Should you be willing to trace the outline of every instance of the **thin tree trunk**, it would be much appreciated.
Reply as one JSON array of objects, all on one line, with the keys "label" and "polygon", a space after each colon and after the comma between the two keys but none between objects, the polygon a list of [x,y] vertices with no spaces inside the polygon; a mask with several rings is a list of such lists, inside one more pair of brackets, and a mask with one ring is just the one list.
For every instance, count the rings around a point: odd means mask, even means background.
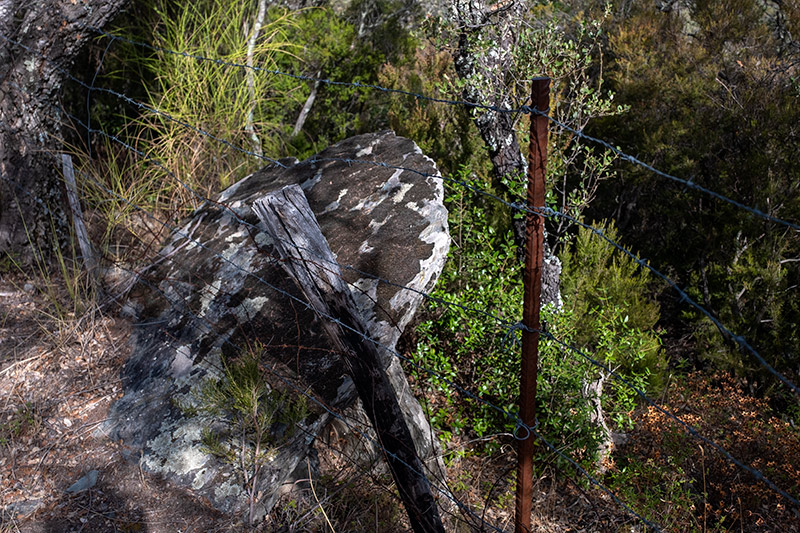
[{"label": "thin tree trunk", "polygon": [[250,100],[250,104],[246,120],[245,129],[253,145],[253,151],[258,157],[263,156],[263,152],[260,139],[255,131],[254,120],[254,115],[256,104],[255,84],[254,59],[255,50],[266,13],[266,0],[260,0],[257,14],[255,20],[253,29],[248,40],[247,57],[247,64],[250,68],[247,71],[247,84]]},{"label": "thin tree trunk", "polygon": [[[303,107],[300,111],[300,113],[297,117],[297,122],[294,123],[294,128],[292,131],[292,137],[299,135],[302,130],[308,116],[311,111],[311,107],[317,98],[317,91],[319,88],[319,80],[317,80],[311,88],[311,94],[309,94]],[[317,72],[317,77],[318,79],[323,72]]]},{"label": "thin tree trunk", "polygon": [[[297,136],[301,131],[316,98],[320,82],[318,80],[313,83],[311,92],[304,105],[298,117],[292,133],[292,137]],[[317,72],[316,76],[318,79],[322,72]]]},{"label": "thin tree trunk", "polygon": [[[513,54],[519,29],[516,25],[521,21],[524,14],[525,4],[521,2],[500,3],[490,6],[481,0],[454,0],[450,7],[452,19],[461,30],[458,48],[454,56],[456,72],[464,83],[462,98],[471,103],[510,109],[514,104],[506,77],[514,68]],[[516,135],[515,124],[517,117],[511,113],[501,113],[478,107],[474,112],[473,119],[487,148],[492,165],[492,184],[494,189],[502,194],[510,195],[510,190],[503,182],[504,178],[526,180],[528,163],[523,154]],[[545,234],[542,299],[542,305],[552,303],[561,306],[560,287],[561,262],[551,251],[547,243]],[[525,219],[519,219],[513,223],[514,237],[520,261],[524,260],[525,248]],[[475,45],[479,35],[483,44]]]}]

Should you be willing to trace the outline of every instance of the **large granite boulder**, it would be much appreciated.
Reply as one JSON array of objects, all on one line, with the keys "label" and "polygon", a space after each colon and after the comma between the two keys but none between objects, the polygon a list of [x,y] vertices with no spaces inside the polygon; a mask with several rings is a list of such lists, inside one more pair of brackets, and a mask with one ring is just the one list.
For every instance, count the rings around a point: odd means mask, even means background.
[{"label": "large granite boulder", "polygon": [[301,294],[277,263],[270,236],[264,233],[250,205],[263,194],[290,184],[300,184],[367,320],[372,337],[385,347],[384,362],[431,480],[445,476],[436,440],[419,405],[411,393],[397,358],[390,352],[421,302],[421,293],[430,291],[441,271],[450,245],[442,184],[435,165],[413,142],[386,132],[350,137],[304,162],[285,160],[248,176],[196,210],[170,237],[153,265],[142,274],[125,308],[135,319],[132,354],[123,369],[124,396],[113,405],[105,429],[113,438],[120,440],[145,469],[187,486],[227,512],[243,512],[249,505],[242,471],[210,452],[203,433],[226,422],[203,407],[208,386],[224,379],[225,362],[258,345],[261,368],[271,388],[295,399],[307,394],[309,414],[292,428],[271,424],[275,445],[274,455],[264,460],[254,494],[261,494],[256,515],[263,515],[274,505],[278,489],[313,452],[314,441],[338,413],[346,412],[347,424],[338,418],[338,434],[375,454],[378,445],[362,436],[369,424],[359,405],[354,387],[313,312],[305,306]]}]

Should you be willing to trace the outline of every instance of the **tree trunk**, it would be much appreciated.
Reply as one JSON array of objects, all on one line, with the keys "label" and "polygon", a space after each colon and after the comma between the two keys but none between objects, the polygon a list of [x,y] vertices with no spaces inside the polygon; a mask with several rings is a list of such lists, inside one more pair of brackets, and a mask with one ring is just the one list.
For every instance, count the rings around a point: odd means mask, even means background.
[{"label": "tree trunk", "polygon": [[[517,44],[516,40],[525,12],[525,3],[516,1],[502,2],[490,6],[482,0],[453,0],[451,7],[451,18],[460,29],[459,42],[454,59],[457,74],[465,82],[462,97],[469,103],[512,109],[521,103],[514,101],[512,84],[514,65],[514,49]],[[494,190],[507,195],[511,192],[503,182],[503,178],[526,180],[528,163],[524,157],[516,135],[515,124],[518,115],[511,113],[501,113],[478,107],[474,112],[473,119],[488,150],[492,166],[492,183]],[[553,254],[547,243],[547,234],[545,230],[542,300],[542,305],[553,303],[560,307],[561,301],[559,288],[561,267],[559,259]],[[525,248],[525,219],[513,221],[514,237],[520,261],[524,260]]]},{"label": "tree trunk", "polygon": [[[513,24],[523,19],[523,3],[510,2],[507,8],[490,7],[483,2],[455,0],[452,7],[455,21],[461,29],[458,48],[454,57],[457,74],[465,83],[463,94],[465,100],[472,103],[513,109],[514,105],[506,78],[513,68],[513,51],[515,46],[517,29]],[[484,109],[476,109],[473,119],[488,149],[493,166],[493,185],[499,190],[505,189],[500,180],[504,176],[523,179],[527,172],[527,163],[522,154],[514,129],[516,115],[509,113],[499,113]]]},{"label": "tree trunk", "polygon": [[58,101],[61,86],[73,61],[82,48],[94,36],[89,27],[103,27],[127,5],[128,0],[85,0],[74,2],[15,0],[0,0],[0,74],[0,252],[14,252],[24,257],[50,249],[54,243],[65,244],[69,235],[58,153],[64,151],[61,119],[63,114]]}]

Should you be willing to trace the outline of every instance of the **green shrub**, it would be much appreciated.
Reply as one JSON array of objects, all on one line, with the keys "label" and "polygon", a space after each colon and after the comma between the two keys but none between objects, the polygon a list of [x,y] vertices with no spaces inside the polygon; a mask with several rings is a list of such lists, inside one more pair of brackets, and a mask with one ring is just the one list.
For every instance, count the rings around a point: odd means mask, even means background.
[{"label": "green shrub", "polygon": [[[483,144],[468,109],[437,102],[415,99],[408,96],[395,94],[387,97],[386,111],[389,125],[397,134],[413,139],[428,156],[435,160],[443,174],[455,174],[459,168],[468,167],[479,176],[487,176],[489,172],[489,163],[483,151]],[[380,71],[378,79],[380,84],[387,87],[444,99],[458,99],[456,87],[449,80],[456,80],[457,76],[451,56],[446,50],[438,49],[430,41],[415,49],[413,58],[401,64],[384,64]]]},{"label": "green shrub", "polygon": [[279,447],[287,442],[294,433],[298,424],[310,414],[305,396],[295,395],[281,391],[271,386],[260,368],[260,358],[264,348],[259,348],[242,353],[237,360],[224,362],[224,371],[220,379],[208,379],[198,392],[194,405],[180,406],[188,415],[205,414],[212,422],[202,431],[202,443],[206,452],[232,465],[241,479],[250,500],[249,522],[253,522],[256,517],[255,504],[259,497],[256,491],[260,483],[261,468],[276,458]]},{"label": "green shrub", "polygon": [[[667,370],[667,364],[661,346],[660,335],[656,325],[660,316],[660,305],[654,300],[655,292],[653,280],[648,271],[587,228],[583,227],[578,231],[574,246],[561,256],[563,267],[561,285],[564,301],[576,324],[587,324],[575,330],[574,342],[576,346],[593,354],[599,360],[631,381],[639,388],[652,395],[662,388]],[[610,381],[616,395],[616,405],[610,409],[617,412],[615,419],[622,426],[629,425],[629,417],[620,413],[630,413],[636,402],[636,392],[615,380]],[[618,236],[612,222],[603,231],[611,240],[617,241]]]},{"label": "green shrub", "polygon": [[[774,9],[756,0],[703,1],[661,11],[639,2],[620,12],[609,33],[606,78],[620,100],[631,107],[625,117],[607,117],[589,125],[590,133],[610,141],[665,172],[684,178],[776,217],[795,222],[800,218],[797,124],[800,118],[795,54],[787,53],[781,25],[798,21],[796,8],[775,5]],[[590,216],[603,219],[613,213],[628,243],[647,256],[735,334],[744,336],[773,367],[797,382],[800,306],[797,292],[800,281],[798,232],[751,215],[740,209],[626,163],[624,179],[603,184]],[[694,329],[694,345],[686,364],[731,370],[747,380],[755,392],[770,396],[781,410],[797,403],[788,390],[702,314],[684,305],[665,307],[665,326],[675,330]]]},{"label": "green shrub", "polygon": [[[581,391],[584,384],[598,376],[599,369],[563,345],[576,346],[646,391],[657,391],[666,371],[655,326],[659,314],[657,305],[650,299],[651,281],[632,259],[583,230],[565,257],[564,286],[564,309],[544,308],[541,315],[549,333],[558,339],[559,343],[543,338],[540,344],[540,371],[538,383],[539,431],[559,448],[570,452],[587,467],[593,463],[601,432],[590,420],[591,409]],[[520,351],[507,327],[520,319],[522,308],[522,268],[516,257],[511,233],[499,234],[487,222],[482,195],[448,186],[447,202],[454,242],[435,297],[463,306],[430,305],[427,319],[419,325],[415,363],[435,371],[476,397],[512,413],[516,412],[519,390]],[[487,404],[474,400],[442,380],[416,370],[411,373],[426,384],[429,404],[433,409],[433,423],[448,437],[455,433],[491,434],[514,429],[515,422]],[[610,393],[602,397],[603,406],[618,428],[629,428],[637,394],[611,379],[606,382]],[[496,316],[501,322],[466,308],[482,310]],[[466,179],[470,172],[463,168],[459,178]]]}]

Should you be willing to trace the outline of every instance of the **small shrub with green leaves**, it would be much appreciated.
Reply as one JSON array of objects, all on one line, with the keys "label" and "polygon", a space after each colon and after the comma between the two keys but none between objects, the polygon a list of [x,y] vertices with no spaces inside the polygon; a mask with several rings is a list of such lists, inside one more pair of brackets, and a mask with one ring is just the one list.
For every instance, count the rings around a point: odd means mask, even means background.
[{"label": "small shrub with green leaves", "polygon": [[293,435],[296,425],[310,415],[304,396],[295,397],[270,386],[263,375],[259,365],[260,350],[252,350],[243,354],[236,360],[224,363],[224,374],[218,379],[210,379],[199,391],[200,401],[190,409],[195,413],[210,415],[215,421],[202,432],[202,442],[207,452],[239,469],[243,482],[249,493],[251,505],[250,520],[254,520],[254,511],[261,468],[275,458],[278,447]]},{"label": "small shrub with green leaves", "polygon": [[208,381],[200,392],[201,401],[198,410],[230,423],[229,431],[215,431],[209,428],[206,432],[204,440],[210,452],[226,459],[233,452],[230,448],[231,440],[244,438],[245,442],[236,442],[237,446],[253,449],[252,463],[265,460],[274,452],[274,446],[284,439],[292,436],[296,424],[310,414],[304,397],[293,398],[288,393],[279,391],[268,384],[259,367],[258,351],[245,353],[237,360],[225,364],[223,378]]},{"label": "small shrub with green leaves", "polygon": [[[419,324],[415,364],[436,371],[444,380],[413,369],[418,380],[425,380],[433,422],[447,439],[455,433],[473,432],[478,435],[514,430],[514,420],[485,403],[475,401],[451,386],[447,380],[507,412],[515,413],[519,391],[520,352],[514,335],[507,328],[522,316],[522,267],[516,257],[511,231],[500,235],[487,219],[484,197],[456,185],[446,185],[453,240],[451,253],[434,296],[457,305],[435,304],[428,309],[428,319]],[[586,465],[592,464],[602,433],[590,420],[591,409],[581,391],[585,383],[596,378],[600,369],[566,347],[574,345],[647,392],[658,390],[666,370],[655,325],[660,311],[652,299],[651,280],[632,259],[583,230],[565,256],[563,279],[565,304],[561,311],[548,306],[541,312],[547,330],[558,342],[543,337],[540,346],[540,371],[538,383],[539,432],[558,447],[571,452]],[[602,395],[603,406],[618,428],[629,428],[637,394],[609,378],[606,385],[611,393]],[[463,168],[457,179],[469,180],[469,170]]]},{"label": "small shrub with green leaves", "polygon": [[[513,76],[517,91],[527,98],[530,90],[529,79],[539,76],[551,77],[550,108],[548,114],[563,124],[580,131],[592,122],[603,117],[623,116],[629,108],[615,101],[615,93],[606,86],[604,75],[604,56],[603,43],[606,38],[605,28],[611,17],[611,6],[607,4],[603,11],[595,16],[583,13],[575,17],[559,10],[565,8],[555,3],[545,3],[532,9],[536,17],[524,26],[514,52],[515,70]],[[548,164],[548,206],[578,219],[592,202],[601,183],[615,177],[614,155],[611,151],[583,142],[577,142],[573,134],[554,130],[554,134],[550,136]],[[556,238],[557,245],[569,239],[573,223],[568,218],[555,218],[549,230]],[[524,120],[518,122],[518,137],[526,140],[530,131]],[[525,180],[519,180],[516,186],[510,184],[510,190],[518,190]]]},{"label": "small shrub with green leaves", "polygon": [[0,447],[10,445],[17,439],[26,434],[36,431],[41,422],[41,416],[34,405],[30,402],[25,403],[8,412],[2,414],[3,422],[0,422]]},{"label": "small shrub with green leaves", "polygon": [[[623,376],[639,389],[649,393],[657,392],[663,386],[667,370],[667,366],[656,324],[660,316],[660,307],[655,299],[656,291],[652,276],[629,256],[620,251],[589,229],[583,227],[578,230],[574,245],[563,253],[561,258],[563,267],[561,282],[562,295],[574,323],[587,325],[575,329],[573,341],[575,346],[590,353],[597,359]],[[629,415],[636,404],[636,393],[628,387],[612,379],[610,383],[616,393],[610,411],[616,412],[615,420],[619,426],[629,426]],[[617,230],[610,223],[603,231],[611,241],[618,241]]]}]

